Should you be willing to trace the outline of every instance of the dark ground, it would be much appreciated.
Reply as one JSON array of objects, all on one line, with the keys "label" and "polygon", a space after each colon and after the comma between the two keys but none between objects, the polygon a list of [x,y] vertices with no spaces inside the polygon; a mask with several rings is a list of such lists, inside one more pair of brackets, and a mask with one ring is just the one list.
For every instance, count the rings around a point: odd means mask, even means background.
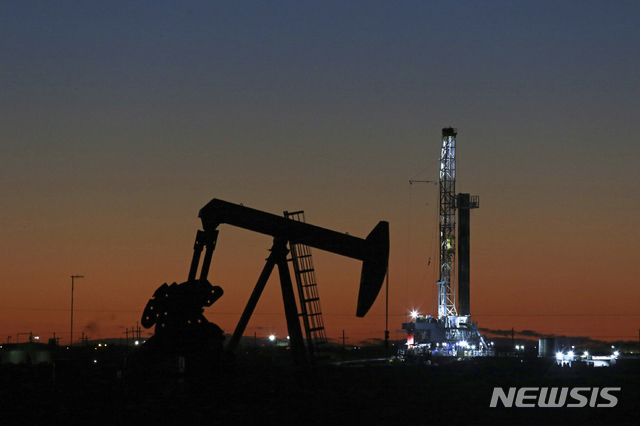
[{"label": "dark ground", "polygon": [[[123,365],[124,354],[116,349],[94,362],[95,354],[88,351],[57,359],[55,368],[51,365],[0,365],[0,425],[98,424],[113,425],[241,425],[250,424],[349,425],[436,424],[459,425],[507,424],[530,425],[640,425],[640,361],[622,359],[616,366],[607,368],[561,368],[537,358],[487,358],[440,367],[411,365],[371,366],[352,364],[345,366],[320,365],[316,369],[291,367],[286,351],[240,355],[234,361],[214,364],[194,370],[187,365],[182,376],[173,365],[160,368],[143,365],[118,377]],[[616,408],[489,408],[493,387],[560,387],[621,387]]]}]

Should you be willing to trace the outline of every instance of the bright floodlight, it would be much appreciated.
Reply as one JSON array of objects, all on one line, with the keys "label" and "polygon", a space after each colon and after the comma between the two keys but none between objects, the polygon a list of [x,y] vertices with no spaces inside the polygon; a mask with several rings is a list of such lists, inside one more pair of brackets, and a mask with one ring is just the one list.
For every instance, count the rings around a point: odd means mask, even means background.
[{"label": "bright floodlight", "polygon": [[269,338],[270,341],[274,341],[275,339],[275,335],[270,335]]},{"label": "bright floodlight", "polygon": [[584,354],[584,356],[588,356],[589,355],[588,351],[585,351]]},{"label": "bright floodlight", "polygon": [[562,359],[563,357],[563,353],[561,352],[557,352],[556,354],[556,358],[558,359]]},{"label": "bright floodlight", "polygon": [[414,320],[415,319],[418,317],[418,312],[415,310],[411,312],[411,316]]},{"label": "bright floodlight", "polygon": [[614,356],[617,356],[615,357],[619,356],[619,352],[617,351],[615,351],[614,354]]},{"label": "bright floodlight", "polygon": [[569,351],[568,354],[569,357],[573,357],[574,355],[573,351]]}]

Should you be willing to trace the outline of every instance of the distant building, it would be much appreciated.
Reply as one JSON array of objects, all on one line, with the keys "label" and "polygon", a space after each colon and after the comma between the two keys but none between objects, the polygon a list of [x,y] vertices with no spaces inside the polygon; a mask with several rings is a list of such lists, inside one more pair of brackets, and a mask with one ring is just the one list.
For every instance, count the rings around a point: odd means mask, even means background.
[{"label": "distant building", "polygon": [[46,344],[27,342],[28,343],[10,344],[3,344],[0,350],[0,359],[2,364],[13,364],[17,365],[24,364],[31,365],[43,364],[48,364],[52,363],[52,346]]}]

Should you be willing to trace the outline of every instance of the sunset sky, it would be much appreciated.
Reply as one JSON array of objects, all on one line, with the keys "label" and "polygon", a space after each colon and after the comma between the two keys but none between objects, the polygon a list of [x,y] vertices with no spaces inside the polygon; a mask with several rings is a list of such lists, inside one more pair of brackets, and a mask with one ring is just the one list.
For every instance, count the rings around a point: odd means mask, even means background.
[{"label": "sunset sky", "polygon": [[[471,214],[471,314],[481,328],[525,330],[606,340],[637,340],[640,327],[640,170],[640,4],[636,1],[323,1],[103,1],[25,1],[0,3],[0,343],[23,332],[68,342],[70,329],[71,275],[81,274],[74,292],[74,339],[123,337],[125,328],[135,326],[157,286],[187,279],[200,208],[214,197],[272,213],[303,210],[309,223],[364,238],[381,219],[391,223],[389,326],[393,340],[410,310],[436,314],[438,186],[408,180],[437,180],[442,127],[458,127],[458,191],[480,196],[480,208]],[[269,254],[272,238],[222,225],[209,278],[226,292],[205,316],[231,334]],[[313,252],[327,336],[355,342],[385,336],[385,297],[380,297],[364,320],[355,316],[361,262],[317,250]],[[245,333],[286,337],[287,332],[278,282],[274,274]]]}]

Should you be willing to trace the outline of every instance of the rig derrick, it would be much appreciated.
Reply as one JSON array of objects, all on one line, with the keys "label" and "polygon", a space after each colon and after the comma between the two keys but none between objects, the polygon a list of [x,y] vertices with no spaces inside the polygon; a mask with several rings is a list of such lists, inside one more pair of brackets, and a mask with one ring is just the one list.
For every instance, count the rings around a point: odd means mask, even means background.
[{"label": "rig derrick", "polygon": [[[469,210],[479,207],[479,197],[466,194],[456,194],[456,145],[457,129],[448,127],[442,129],[442,145],[440,161],[439,190],[439,278],[437,282],[438,296],[438,309],[436,317],[419,315],[416,311],[411,314],[414,321],[401,325],[408,334],[406,355],[429,359],[436,357],[462,357],[488,355],[493,352],[478,331],[477,323],[471,322],[470,305],[470,246],[469,241],[470,229]],[[456,278],[456,265],[458,274]]]}]

